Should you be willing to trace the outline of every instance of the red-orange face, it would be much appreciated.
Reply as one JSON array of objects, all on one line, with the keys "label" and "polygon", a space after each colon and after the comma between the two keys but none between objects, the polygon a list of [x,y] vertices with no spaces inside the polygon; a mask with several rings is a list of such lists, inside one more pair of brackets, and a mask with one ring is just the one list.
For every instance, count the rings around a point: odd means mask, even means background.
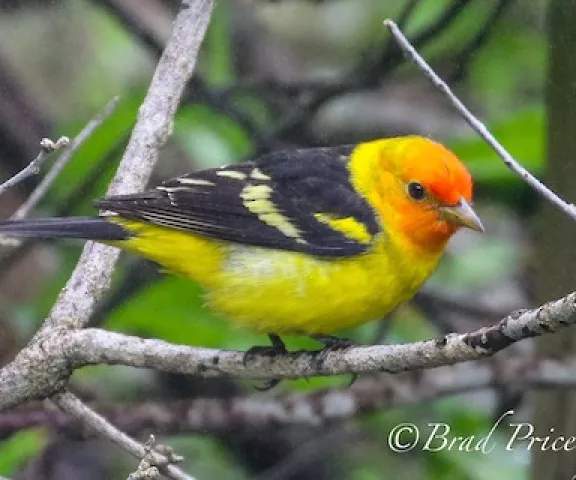
[{"label": "red-orange face", "polygon": [[448,239],[462,226],[483,232],[482,223],[471,208],[472,194],[472,179],[466,168],[454,154],[440,144],[421,137],[404,137],[383,143],[380,159],[382,171],[379,182],[380,203],[385,224],[402,233],[405,238],[416,246],[424,249],[435,250],[443,248]]}]

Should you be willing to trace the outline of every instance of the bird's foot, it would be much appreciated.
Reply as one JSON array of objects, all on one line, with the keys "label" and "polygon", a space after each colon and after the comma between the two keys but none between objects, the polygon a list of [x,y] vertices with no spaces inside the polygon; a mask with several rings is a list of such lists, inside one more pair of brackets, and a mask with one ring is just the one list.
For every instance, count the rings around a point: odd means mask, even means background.
[{"label": "bird's foot", "polygon": [[315,334],[310,337],[323,344],[324,344],[325,348],[331,348],[335,350],[347,348],[355,345],[354,341],[350,339],[344,338],[328,335],[319,334]]},{"label": "bird's foot", "polygon": [[314,359],[313,364],[315,368],[321,368],[328,354],[332,352],[345,349],[355,345],[355,342],[349,339],[341,338],[333,336],[317,334],[310,337],[324,344],[324,348],[316,354]]},{"label": "bird's foot", "polygon": [[[275,334],[268,334],[272,344],[271,346],[255,346],[246,351],[243,358],[243,363],[245,367],[248,362],[257,356],[275,357],[276,355],[288,353],[285,345],[279,335]],[[271,389],[278,385],[281,381],[281,379],[274,379],[266,380],[262,386],[255,386],[254,388],[259,391],[266,391]]]},{"label": "bird's foot", "polygon": [[280,337],[276,334],[268,334],[272,344],[271,346],[255,346],[246,351],[243,357],[243,365],[246,366],[246,364],[256,356],[262,356],[273,357],[280,354],[284,354],[288,352],[284,343]]}]

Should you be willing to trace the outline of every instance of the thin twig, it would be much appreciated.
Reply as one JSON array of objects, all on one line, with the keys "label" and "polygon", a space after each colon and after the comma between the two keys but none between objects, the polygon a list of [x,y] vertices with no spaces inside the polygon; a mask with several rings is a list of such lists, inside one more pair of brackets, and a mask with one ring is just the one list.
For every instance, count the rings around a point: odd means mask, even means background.
[{"label": "thin twig", "polygon": [[45,161],[49,158],[50,154],[64,147],[68,146],[70,142],[68,137],[62,136],[55,142],[47,138],[42,139],[40,143],[41,151],[26,167],[0,185],[0,195],[10,188],[20,183],[26,179],[38,173]]},{"label": "thin twig", "polygon": [[113,113],[117,106],[119,101],[119,95],[108,102],[106,106],[90,120],[72,141],[66,151],[60,155],[50,170],[32,193],[11,217],[12,220],[21,219],[27,216],[30,212],[44,196],[63,169],[69,162],[80,147],[107,118]]},{"label": "thin twig", "polygon": [[108,438],[137,458],[141,459],[147,456],[162,473],[172,479],[179,480],[194,480],[194,478],[188,475],[180,469],[170,463],[170,459],[161,454],[146,447],[121,431],[115,427],[103,417],[88,407],[70,392],[63,392],[52,397],[52,401],[61,409],[106,438]]},{"label": "thin twig", "polygon": [[521,340],[555,332],[576,324],[576,291],[565,297],[545,304],[535,309],[513,312],[496,324],[463,334],[450,334],[444,337],[406,344],[354,347],[328,353],[318,362],[318,352],[301,351],[284,353],[273,356],[255,355],[247,361],[244,353],[171,344],[157,339],[146,339],[98,329],[82,329],[76,330],[50,329],[17,355],[15,359],[0,371],[0,410],[18,405],[27,400],[47,397],[61,390],[74,369],[96,364],[123,365],[207,377],[276,379],[352,373],[384,372],[392,374],[406,371],[426,369],[489,357]]},{"label": "thin twig", "polygon": [[[335,97],[356,89],[366,88],[380,84],[386,76],[400,63],[401,55],[393,51],[387,43],[382,54],[377,54],[361,64],[342,80],[335,84],[329,84],[319,91],[314,92],[301,103],[297,102],[296,106],[292,108],[276,122],[276,124],[261,137],[262,145],[256,145],[256,155],[267,152],[264,146],[274,143],[279,144],[281,137],[285,136],[305,124],[315,111]],[[432,24],[416,36],[415,43],[421,49],[445,30],[449,25],[453,23],[469,4],[468,0],[454,0]],[[402,20],[407,21],[412,12],[410,8],[407,12],[408,16]]]},{"label": "thin twig", "polygon": [[398,17],[398,24],[401,28],[405,28],[408,22],[412,16],[416,8],[421,1],[422,0],[410,0],[406,2],[406,3],[403,9],[400,13]]},{"label": "thin twig", "polygon": [[[94,190],[107,173],[112,165],[115,164],[125,149],[127,138],[121,138],[114,147],[101,157],[67,195],[59,201],[54,210],[54,216],[61,217],[69,215],[78,204],[88,198],[92,198]],[[10,273],[11,268],[31,250],[39,241],[39,239],[11,239],[19,242],[18,246],[6,252],[6,254],[0,257],[0,280],[5,276]],[[2,243],[10,237],[5,237],[1,239]]]},{"label": "thin twig", "polygon": [[[398,57],[400,57],[397,45],[394,41],[388,41],[381,50],[374,55],[373,58],[362,62],[355,73],[353,83],[360,77],[363,81],[377,82],[381,81],[381,72],[390,65],[396,63]],[[397,21],[400,28],[405,29],[421,0],[410,0],[404,6],[403,10],[398,14]],[[453,17],[458,15],[458,9],[453,9],[451,5],[442,16],[439,22],[449,24]],[[435,25],[431,25],[423,32],[431,34],[421,38],[424,42],[433,37],[438,30],[435,29]]]},{"label": "thin twig", "polygon": [[[424,403],[433,399],[495,388],[504,385],[525,391],[533,389],[576,389],[576,356],[564,359],[541,358],[530,352],[517,352],[512,356],[500,360],[496,369],[492,362],[465,363],[421,371],[418,375],[410,373],[364,377],[351,386],[322,389],[304,393],[283,392],[275,396],[243,396],[220,398],[196,398],[138,403],[103,403],[89,405],[129,436],[141,436],[153,430],[158,435],[201,434],[224,435],[230,432],[260,432],[284,426],[319,426],[393,408]],[[64,413],[50,411],[38,404],[34,404],[0,413],[0,437],[4,438],[26,428],[47,427],[89,436],[87,432],[79,431],[72,418]]]},{"label": "thin twig", "polygon": [[45,398],[62,390],[73,370],[84,366],[97,364],[122,365],[207,377],[223,377],[271,379],[369,372],[399,373],[405,371],[426,369],[489,357],[521,340],[555,332],[576,324],[576,291],[558,300],[549,302],[535,309],[514,312],[493,325],[463,334],[451,334],[441,338],[407,344],[355,347],[328,353],[319,365],[317,352],[290,352],[272,356],[256,355],[247,362],[244,353],[171,344],[158,339],[145,339],[97,329],[68,330],[64,327],[49,329],[18,354],[14,360],[0,370],[0,410],[12,407],[32,399]]},{"label": "thin twig", "polygon": [[[235,121],[246,133],[250,135],[256,144],[260,144],[267,149],[274,147],[276,143],[267,143],[257,123],[247,111],[235,105],[233,98],[225,91],[216,91],[204,82],[200,75],[196,74],[188,84],[184,95],[182,99],[182,103],[202,102]],[[141,20],[134,15],[138,12],[127,7],[121,2],[110,0],[103,1],[99,0],[92,3],[106,10],[116,18],[123,27],[133,35],[156,56],[160,56],[163,49],[163,42],[154,31],[146,26]]]},{"label": "thin twig", "polygon": [[447,31],[459,17],[465,9],[470,7],[471,3],[469,0],[452,0],[451,4],[431,23],[422,31],[416,34],[413,41],[415,46],[420,49],[421,49],[433,39]]},{"label": "thin twig", "polygon": [[[354,347],[326,354],[321,365],[317,361],[318,352],[299,351],[280,354],[271,357],[256,355],[246,362],[244,353],[171,344],[157,339],[144,339],[96,329],[89,329],[72,332],[64,338],[60,335],[47,336],[43,337],[43,347],[53,349],[68,358],[68,363],[59,357],[51,360],[57,362],[63,361],[70,368],[101,364],[119,364],[184,374],[199,375],[205,377],[268,378],[296,378],[308,376],[377,372],[395,373],[426,368],[431,368],[489,357],[521,340],[555,332],[576,324],[576,291],[558,300],[549,302],[535,309],[513,312],[495,324],[467,333],[458,334],[454,333],[435,339],[404,344]],[[23,394],[2,386],[2,374],[0,370],[0,409],[5,401],[10,404],[9,396]],[[37,369],[33,372],[42,375]]]},{"label": "thin twig", "polygon": [[511,170],[517,174],[537,192],[546,199],[555,205],[572,218],[576,220],[576,206],[566,202],[547,187],[516,161],[489,131],[483,123],[471,113],[469,109],[465,106],[451,90],[449,86],[441,79],[420,55],[393,21],[387,18],[383,23],[390,31],[401,48],[440,92],[444,94],[450,102],[471,127],[485,140]]},{"label": "thin twig", "polygon": [[[172,35],[154,73],[147,95],[139,109],[138,118],[126,150],[106,195],[117,195],[141,191],[146,185],[158,158],[159,149],[164,145],[172,131],[174,116],[184,89],[193,72],[199,48],[207,26],[213,6],[213,0],[182,1],[182,7],[175,20]],[[87,242],[75,269],[46,320],[37,335],[52,327],[79,328],[86,325],[96,305],[111,282],[112,272],[120,252],[115,248],[92,242]]]},{"label": "thin twig", "polygon": [[164,48],[163,41],[153,29],[148,27],[145,21],[137,15],[145,10],[130,6],[126,2],[115,0],[100,0],[91,2],[96,6],[106,11],[115,17],[123,28],[138,38],[141,43],[150,50],[159,58],[162,53]]}]

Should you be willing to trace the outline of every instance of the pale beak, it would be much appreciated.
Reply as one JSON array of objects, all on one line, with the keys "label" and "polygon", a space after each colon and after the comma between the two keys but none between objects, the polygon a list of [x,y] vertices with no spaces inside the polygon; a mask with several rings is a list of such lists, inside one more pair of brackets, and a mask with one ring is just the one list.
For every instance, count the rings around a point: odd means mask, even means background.
[{"label": "pale beak", "polygon": [[480,232],[484,232],[484,227],[481,221],[467,201],[462,198],[456,206],[441,206],[440,210],[442,217],[453,224],[471,229]]}]

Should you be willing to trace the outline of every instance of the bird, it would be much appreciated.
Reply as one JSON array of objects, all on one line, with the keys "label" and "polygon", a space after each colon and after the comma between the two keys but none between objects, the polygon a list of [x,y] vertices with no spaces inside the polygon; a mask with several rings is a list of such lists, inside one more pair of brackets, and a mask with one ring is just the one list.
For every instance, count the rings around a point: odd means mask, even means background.
[{"label": "bird", "polygon": [[172,273],[190,278],[201,285],[207,306],[234,324],[269,336],[274,350],[286,351],[281,335],[306,335],[321,341],[327,349],[350,345],[334,333],[381,318],[412,297],[435,269],[450,238],[462,227],[484,232],[483,224],[472,208],[473,181],[465,165],[441,143],[414,135],[378,139],[351,145],[283,150],[265,154],[255,160],[197,171],[172,178],[143,193],[109,196],[94,202],[100,213],[92,217],[39,218],[0,222],[0,235],[41,238],[70,238],[101,242],[148,258]]}]

